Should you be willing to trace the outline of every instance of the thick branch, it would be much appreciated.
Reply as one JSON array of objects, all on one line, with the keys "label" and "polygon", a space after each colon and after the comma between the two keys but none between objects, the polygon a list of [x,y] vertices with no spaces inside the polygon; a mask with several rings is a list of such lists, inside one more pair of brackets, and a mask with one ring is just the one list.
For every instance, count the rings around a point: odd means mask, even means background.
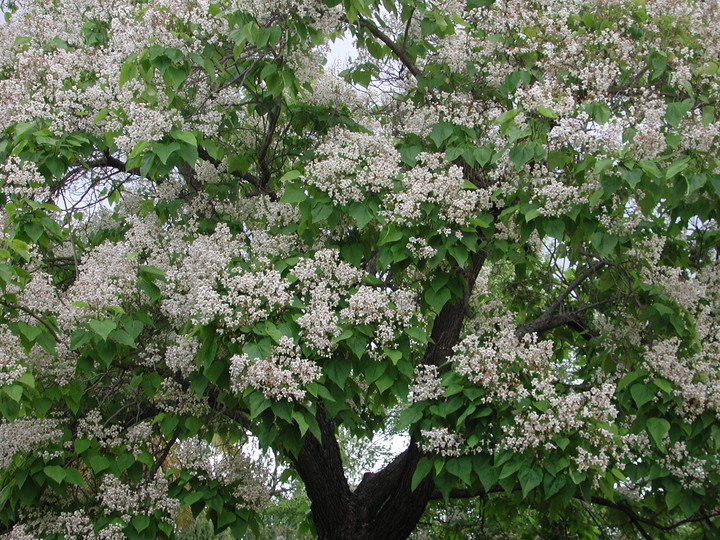
[{"label": "thick branch", "polygon": [[308,433],[297,456],[288,456],[303,481],[310,501],[313,518],[320,539],[341,538],[351,538],[354,521],[354,507],[352,503],[352,495],[344,473],[340,449],[336,439],[334,422],[327,417],[322,402],[318,402],[317,418],[321,433],[321,442]]},{"label": "thick branch", "polygon": [[635,523],[641,523],[652,527],[658,529],[666,531],[670,531],[675,529],[686,523],[693,523],[720,516],[720,511],[709,516],[705,515],[681,520],[665,525],[658,522],[653,519],[646,518],[638,514],[629,506],[621,503],[617,503],[602,497],[594,496],[590,499],[593,503],[620,511],[624,513]]},{"label": "thick branch", "polygon": [[413,491],[412,486],[412,476],[422,455],[414,439],[411,439],[410,446],[377,475],[367,475],[356,492],[362,519],[361,526],[362,534],[355,537],[364,540],[390,540],[407,538],[415,528],[425,510],[434,486],[431,475],[428,475]]},{"label": "thick branch", "polygon": [[358,20],[360,26],[365,28],[374,36],[383,42],[412,74],[414,77],[418,78],[423,74],[421,72],[403,48],[398,45],[393,39],[382,31],[373,23],[367,19],[359,17]]},{"label": "thick branch", "polygon": [[[412,476],[422,455],[413,437],[408,448],[377,474],[367,474],[355,492],[359,509],[359,516],[362,523],[367,523],[365,538],[404,538],[410,533],[421,516],[433,492],[433,482],[429,475],[415,490],[411,489]],[[431,337],[431,343],[426,350],[423,360],[426,364],[441,365],[447,360],[458,341],[467,310],[471,293],[480,270],[486,259],[486,251],[480,251],[473,254],[464,269],[457,269],[463,273],[465,280],[465,288],[463,297],[447,303],[434,321]]]},{"label": "thick branch", "polygon": [[520,338],[528,333],[540,333],[565,325],[573,326],[579,331],[583,331],[587,329],[579,315],[584,309],[568,312],[563,312],[557,313],[559,309],[568,296],[586,280],[598,272],[601,268],[607,264],[605,261],[599,261],[589,267],[584,271],[574,280],[564,290],[546,310],[541,316],[519,327],[515,332],[517,337]]},{"label": "thick branch", "polygon": [[258,162],[262,175],[262,186],[263,188],[270,182],[271,173],[267,161],[267,154],[273,139],[282,107],[282,100],[279,95],[274,109],[270,114],[270,121],[264,139],[263,144],[258,154]]},{"label": "thick branch", "polygon": [[[496,484],[487,490],[482,489],[478,490],[474,490],[461,488],[453,489],[449,494],[449,499],[467,499],[494,493],[503,493],[507,491],[500,484]],[[443,494],[438,490],[436,489],[431,492],[430,500],[438,500],[444,498]],[[521,489],[518,485],[517,490]]]},{"label": "thick branch", "polygon": [[453,347],[457,344],[469,302],[470,294],[474,287],[477,276],[487,256],[486,251],[482,250],[472,254],[469,263],[464,270],[465,284],[465,291],[463,297],[451,303],[446,303],[435,320],[431,335],[431,343],[426,350],[423,360],[423,364],[442,365],[452,353]]}]

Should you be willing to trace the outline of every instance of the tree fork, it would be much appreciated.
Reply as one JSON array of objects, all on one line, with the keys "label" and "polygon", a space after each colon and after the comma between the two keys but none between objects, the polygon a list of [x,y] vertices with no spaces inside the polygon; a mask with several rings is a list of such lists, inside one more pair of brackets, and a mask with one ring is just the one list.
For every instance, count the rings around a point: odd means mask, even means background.
[{"label": "tree fork", "polygon": [[[344,473],[339,446],[335,434],[335,424],[327,415],[324,406],[319,402],[316,417],[320,427],[322,442],[308,433],[297,457],[290,457],[304,483],[311,502],[312,513],[319,539],[335,539],[400,540],[406,538],[415,528],[433,494],[434,485],[430,475],[412,490],[412,476],[422,455],[413,436],[407,449],[378,473],[367,474],[355,491],[351,491]],[[434,322],[431,335],[432,341],[425,353],[423,363],[439,365],[445,361],[458,341],[474,284],[487,256],[485,249],[472,254],[466,268],[457,270],[465,277],[465,291],[463,297],[445,305]]]}]

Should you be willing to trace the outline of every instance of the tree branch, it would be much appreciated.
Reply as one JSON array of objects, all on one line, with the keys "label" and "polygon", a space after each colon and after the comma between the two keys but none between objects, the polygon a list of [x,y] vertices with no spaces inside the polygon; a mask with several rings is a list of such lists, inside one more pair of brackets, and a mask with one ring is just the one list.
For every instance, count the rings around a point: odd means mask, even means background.
[{"label": "tree branch", "polygon": [[358,21],[360,26],[365,28],[374,36],[383,42],[395,55],[410,72],[415,78],[419,78],[422,74],[422,73],[409,56],[404,49],[394,42],[392,38],[386,34],[373,23],[369,20],[362,17],[358,17]]},{"label": "tree branch", "polygon": [[540,333],[564,325],[574,325],[580,330],[587,330],[586,326],[579,317],[579,313],[589,308],[584,308],[570,312],[565,312],[557,313],[560,307],[570,294],[582,284],[586,280],[595,274],[608,263],[605,261],[599,261],[589,267],[567,286],[564,290],[546,310],[542,315],[532,321],[518,327],[515,333],[518,339],[528,333]]},{"label": "tree branch", "polygon": [[[452,499],[465,499],[495,493],[503,493],[507,490],[498,484],[496,484],[487,490],[482,489],[478,491],[477,490],[463,489],[458,488],[450,491],[449,498]],[[443,493],[436,489],[431,492],[430,500],[435,500],[444,499]],[[517,487],[518,491],[520,488],[518,485]]]},{"label": "tree branch", "polygon": [[275,132],[282,107],[282,97],[278,96],[275,107],[270,114],[270,120],[264,139],[263,144],[258,154],[258,162],[262,175],[262,180],[261,184],[263,189],[269,183],[271,175],[267,161],[267,153],[270,147]]},{"label": "tree branch", "polygon": [[632,521],[647,525],[660,530],[669,531],[673,530],[684,524],[697,522],[720,516],[720,511],[709,515],[703,515],[696,517],[688,518],[664,525],[652,519],[641,516],[633,511],[631,507],[625,504],[617,503],[603,497],[594,496],[590,498],[593,503],[620,511],[626,514]]},{"label": "tree branch", "polygon": [[312,514],[319,538],[338,538],[346,536],[340,533],[355,521],[352,517],[354,513],[353,497],[344,473],[339,445],[335,436],[334,422],[328,418],[323,403],[318,401],[316,417],[321,431],[321,442],[308,432],[297,456],[287,453],[288,457],[303,481],[311,504]]},{"label": "tree branch", "polygon": [[469,302],[470,295],[474,287],[477,276],[485,261],[487,254],[483,249],[471,255],[469,263],[463,270],[465,281],[465,289],[463,297],[451,303],[446,303],[434,321],[431,337],[431,341],[426,350],[422,364],[441,366],[452,353],[453,347],[457,344]]}]

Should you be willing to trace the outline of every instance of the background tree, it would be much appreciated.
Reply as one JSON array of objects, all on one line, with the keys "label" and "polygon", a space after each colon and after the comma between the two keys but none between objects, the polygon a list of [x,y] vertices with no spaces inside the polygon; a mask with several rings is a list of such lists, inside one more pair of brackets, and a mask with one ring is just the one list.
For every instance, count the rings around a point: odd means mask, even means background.
[{"label": "background tree", "polygon": [[[262,470],[240,446],[250,434],[285,458],[306,489],[316,533],[320,538],[405,538],[413,531],[430,501],[474,498],[540,510],[551,523],[579,504],[605,508],[612,521],[649,539],[675,535],[681,527],[697,536],[717,537],[720,432],[718,223],[718,118],[720,30],[717,2],[670,0],[469,0],[464,2],[338,0],[190,0],[28,1],[8,3],[8,24],[0,29],[0,173],[3,200],[0,277],[0,520],[8,538],[171,538],[182,505],[239,537],[248,525],[256,529],[269,493]],[[338,426],[369,442],[397,412],[408,446],[384,466],[349,485],[337,437]],[[323,69],[323,46],[345,31],[353,35],[361,56],[341,77]],[[219,453],[211,442],[219,437],[230,451]]]}]

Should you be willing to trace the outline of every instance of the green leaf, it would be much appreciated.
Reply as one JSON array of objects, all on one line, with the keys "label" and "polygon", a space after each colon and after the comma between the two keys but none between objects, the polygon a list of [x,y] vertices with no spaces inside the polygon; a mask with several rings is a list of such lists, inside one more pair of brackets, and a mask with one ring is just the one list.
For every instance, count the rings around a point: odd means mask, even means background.
[{"label": "green leaf", "polygon": [[11,385],[2,387],[3,392],[16,402],[19,402],[22,397],[23,391],[22,386],[18,385]]},{"label": "green leaf", "polygon": [[132,517],[132,524],[135,529],[139,532],[141,532],[147,528],[150,524],[150,519],[147,515],[139,514]]},{"label": "green leaf", "polygon": [[398,421],[398,429],[404,429],[415,423],[420,420],[423,416],[422,409],[418,406],[412,406],[401,411]]},{"label": "green leaf", "polygon": [[639,383],[632,386],[630,392],[638,408],[640,408],[646,403],[654,399],[654,393],[652,389],[648,386],[644,384]]},{"label": "green leaf", "polygon": [[503,125],[508,123],[514,119],[518,115],[520,111],[517,109],[512,109],[507,111],[506,111],[497,117],[495,121],[496,125]]},{"label": "green leaf", "polygon": [[91,445],[91,441],[87,439],[75,439],[73,442],[73,446],[76,453],[80,454],[86,451]]},{"label": "green leaf", "polygon": [[541,214],[539,210],[535,208],[531,208],[524,216],[526,222],[529,222],[536,218],[540,216]]},{"label": "green leaf", "polygon": [[545,474],[543,484],[545,496],[549,498],[557,493],[565,486],[567,481],[566,476],[563,475],[553,476],[549,474]]},{"label": "green leaf", "polygon": [[284,185],[284,191],[282,196],[278,202],[292,204],[301,202],[307,199],[307,194],[304,187],[297,183],[289,183]]},{"label": "green leaf", "polygon": [[553,119],[558,118],[558,114],[556,112],[549,108],[544,106],[538,106],[537,108],[537,112],[541,115],[548,118]]},{"label": "green leaf", "polygon": [[667,393],[671,393],[673,389],[672,383],[664,379],[657,378],[653,380],[653,381],[656,386],[662,390]]},{"label": "green leaf", "polygon": [[646,424],[647,430],[658,447],[659,448],[663,448],[663,436],[669,432],[671,425],[667,420],[660,418],[649,418]]},{"label": "green leaf", "polygon": [[302,173],[296,170],[293,170],[286,172],[279,180],[280,183],[284,183],[296,179],[300,177]]},{"label": "green leaf", "polygon": [[396,379],[395,374],[385,373],[376,381],[375,380],[375,385],[381,393],[385,392],[389,388],[395,383]]},{"label": "green leaf", "polygon": [[392,350],[384,347],[383,351],[391,360],[393,364],[393,365],[397,365],[398,362],[403,358],[403,354],[401,351],[397,350]]},{"label": "green leaf", "polygon": [[405,333],[410,337],[421,343],[428,343],[429,338],[425,332],[419,328],[414,326],[412,326],[405,329]]},{"label": "green leaf", "polygon": [[666,492],[665,501],[667,506],[669,510],[671,510],[678,506],[683,499],[685,495],[683,491],[677,490],[672,490]]},{"label": "green leaf", "polygon": [[449,289],[443,288],[436,292],[432,288],[428,287],[424,292],[423,297],[427,303],[431,306],[436,313],[439,313],[443,307],[451,297],[451,293]]},{"label": "green leaf", "polygon": [[526,143],[523,142],[516,145],[510,152],[509,157],[511,162],[519,169],[527,163],[534,157],[535,153],[535,149]]},{"label": "green leaf", "polygon": [[196,136],[191,132],[176,130],[171,131],[171,135],[175,140],[183,142],[192,146],[196,148],[198,144]]},{"label": "green leaf", "polygon": [[411,491],[415,491],[417,487],[427,476],[430,472],[432,468],[432,461],[426,457],[422,457],[418,463],[411,480]]},{"label": "green leaf", "polygon": [[117,328],[117,324],[113,321],[109,320],[91,320],[88,324],[93,331],[100,336],[103,340],[107,340],[110,333]]},{"label": "green leaf", "polygon": [[169,157],[175,152],[181,149],[181,145],[176,142],[167,144],[161,143],[155,143],[153,146],[153,151],[160,159],[163,164],[167,164]]},{"label": "green leaf", "polygon": [[43,471],[46,475],[52,479],[58,484],[62,483],[66,476],[66,472],[64,468],[60,466],[56,465],[52,465],[44,467]]},{"label": "green leaf", "polygon": [[110,461],[106,457],[99,455],[94,455],[87,458],[87,462],[96,474],[110,468]]},{"label": "green leaf", "polygon": [[453,132],[453,128],[451,125],[444,123],[440,123],[434,125],[430,134],[429,137],[435,144],[438,149],[441,149],[442,145],[448,138],[452,136]]},{"label": "green leaf", "polygon": [[371,210],[368,204],[363,202],[351,204],[348,208],[348,212],[356,221],[359,229],[363,229],[368,223],[374,219],[374,215]]},{"label": "green leaf", "polygon": [[518,476],[524,498],[536,487],[541,484],[543,477],[543,473],[541,469],[529,468],[521,470]]},{"label": "green leaf", "polygon": [[473,467],[471,458],[468,456],[464,456],[459,458],[454,458],[447,461],[446,468],[450,473],[457,477],[467,485],[472,484],[472,471]]},{"label": "green leaf", "polygon": [[64,469],[66,474],[65,481],[79,486],[85,486],[86,483],[84,478],[81,473],[77,469],[73,468]]},{"label": "green leaf", "polygon": [[681,120],[685,118],[690,110],[694,107],[695,103],[693,99],[689,98],[681,102],[675,102],[668,105],[666,111],[665,118],[669,125],[676,127],[680,124]]},{"label": "green leaf", "polygon": [[689,166],[690,158],[689,156],[684,156],[671,164],[666,171],[665,178],[670,179],[687,168]]}]

